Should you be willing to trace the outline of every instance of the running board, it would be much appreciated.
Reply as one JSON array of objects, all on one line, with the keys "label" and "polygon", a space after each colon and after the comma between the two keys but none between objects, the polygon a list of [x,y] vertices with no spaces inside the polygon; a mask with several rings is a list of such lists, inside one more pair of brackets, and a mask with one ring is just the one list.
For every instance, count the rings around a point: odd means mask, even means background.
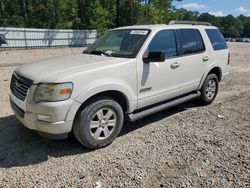
[{"label": "running board", "polygon": [[147,116],[161,111],[172,107],[188,101],[198,97],[202,94],[198,91],[196,92],[185,96],[168,102],[145,110],[143,111],[138,112],[134,114],[132,113],[128,115],[128,120],[132,122],[133,122]]}]

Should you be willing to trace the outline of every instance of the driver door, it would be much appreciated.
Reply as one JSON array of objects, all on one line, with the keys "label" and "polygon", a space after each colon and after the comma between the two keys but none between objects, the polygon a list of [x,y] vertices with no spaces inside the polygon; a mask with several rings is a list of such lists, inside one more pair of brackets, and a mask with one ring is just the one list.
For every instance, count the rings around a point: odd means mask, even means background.
[{"label": "driver door", "polygon": [[140,59],[137,65],[138,77],[138,109],[175,97],[182,94],[179,92],[181,91],[182,69],[182,61],[180,57],[178,57],[176,40],[175,33],[173,29],[163,30],[158,32],[151,41],[148,47],[148,51],[164,51],[166,57],[164,62],[158,62],[144,63],[142,59]]}]

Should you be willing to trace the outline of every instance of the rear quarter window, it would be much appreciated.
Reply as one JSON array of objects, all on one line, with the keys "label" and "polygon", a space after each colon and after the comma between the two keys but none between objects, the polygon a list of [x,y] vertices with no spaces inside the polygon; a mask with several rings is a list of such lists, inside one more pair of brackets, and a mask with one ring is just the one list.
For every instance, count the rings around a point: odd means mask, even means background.
[{"label": "rear quarter window", "polygon": [[223,36],[219,30],[217,29],[207,29],[205,30],[212,45],[214,50],[216,51],[226,49],[228,48],[225,40]]}]

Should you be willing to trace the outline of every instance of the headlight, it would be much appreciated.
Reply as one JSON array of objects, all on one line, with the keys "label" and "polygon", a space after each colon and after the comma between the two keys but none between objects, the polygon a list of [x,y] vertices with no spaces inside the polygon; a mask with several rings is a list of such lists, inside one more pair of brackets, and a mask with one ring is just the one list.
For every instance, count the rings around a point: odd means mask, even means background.
[{"label": "headlight", "polygon": [[73,88],[73,83],[61,83],[57,84],[53,83],[42,83],[37,86],[34,96],[34,100],[37,102],[43,101],[52,102],[61,101],[69,99],[71,95]]}]

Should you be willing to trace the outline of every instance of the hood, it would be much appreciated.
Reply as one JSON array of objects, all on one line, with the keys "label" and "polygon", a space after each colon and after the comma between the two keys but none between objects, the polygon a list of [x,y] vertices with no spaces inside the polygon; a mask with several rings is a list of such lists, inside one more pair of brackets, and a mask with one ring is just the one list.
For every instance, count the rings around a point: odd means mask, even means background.
[{"label": "hood", "polygon": [[29,64],[23,65],[19,67],[15,70],[16,73],[21,75],[34,81],[34,85],[40,82],[52,82],[63,76],[67,76],[74,72],[79,72],[87,70],[94,69],[100,67],[109,66],[107,65],[121,63],[128,61],[128,59],[124,58],[110,57],[97,55],[81,54],[77,54],[75,55],[63,56],[50,59],[44,60]]}]

